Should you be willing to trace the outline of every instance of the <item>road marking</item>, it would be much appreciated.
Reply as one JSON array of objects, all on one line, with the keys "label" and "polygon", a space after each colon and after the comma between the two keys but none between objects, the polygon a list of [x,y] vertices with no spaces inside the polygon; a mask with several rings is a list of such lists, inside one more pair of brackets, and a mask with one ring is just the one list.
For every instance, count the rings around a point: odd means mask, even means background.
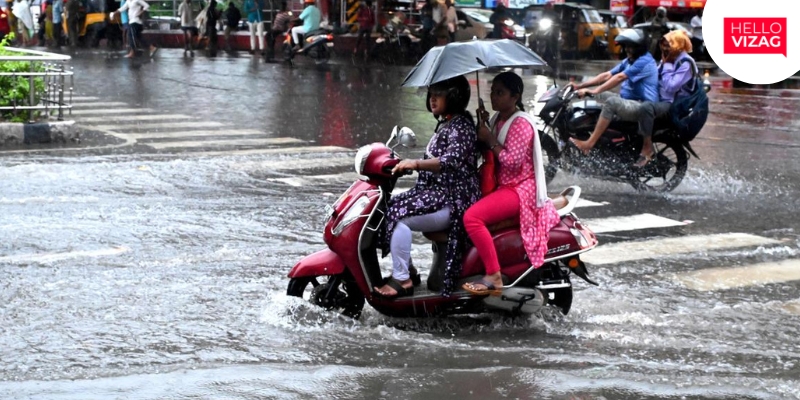
[{"label": "road marking", "polygon": [[139,143],[158,149],[186,148],[205,147],[243,146],[257,146],[283,144],[294,144],[303,143],[302,140],[291,138],[258,138],[254,139],[248,139],[210,140],[171,142],[159,142]]},{"label": "road marking", "polygon": [[260,172],[272,170],[284,171],[317,168],[323,165],[327,168],[336,167],[353,166],[353,162],[351,157],[332,157],[325,159],[324,163],[321,163],[319,158],[308,159],[279,160],[242,162],[232,165],[233,168],[243,171],[260,171]]},{"label": "road marking", "polygon": [[625,242],[602,245],[580,256],[583,261],[594,265],[611,264],[636,260],[651,259],[665,256],[734,248],[778,244],[780,241],[744,233],[725,233],[709,235],[699,235],[632,242]]},{"label": "road marking", "polygon": [[[212,151],[188,151],[179,153],[180,156],[193,156],[197,157],[218,156],[241,156],[258,155],[279,154],[284,155],[310,153],[330,153],[353,152],[353,149],[334,146],[308,146],[304,147],[287,147],[259,149],[232,150]],[[314,159],[312,167],[328,167],[327,160],[325,165],[321,164],[320,159]],[[142,154],[138,157],[164,157],[165,153],[157,154]],[[296,163],[296,160],[286,160],[285,163]],[[352,164],[352,159],[350,159],[348,164]]]},{"label": "road marking", "polygon": [[596,202],[581,198],[580,198],[575,206],[576,208],[587,207],[591,207],[604,206],[610,204],[609,202]]},{"label": "road marking", "polygon": [[123,246],[119,246],[107,249],[85,251],[81,251],[58,253],[31,254],[15,255],[0,257],[0,263],[32,263],[34,262],[45,263],[80,257],[96,257],[122,254],[131,250],[127,247]]},{"label": "road marking", "polygon": [[358,179],[358,175],[354,173],[348,173],[344,174],[318,175],[313,176],[301,177],[277,178],[270,178],[267,180],[282,183],[295,187],[315,185],[319,184],[318,180],[323,180],[327,182],[335,181],[336,182],[343,180],[350,180],[354,181]]},{"label": "road marking", "polygon": [[100,130],[107,130],[116,131],[136,129],[140,130],[147,129],[152,129],[156,130],[164,128],[166,129],[173,128],[196,128],[219,127],[226,126],[220,122],[210,121],[191,121],[189,122],[159,123],[125,124],[109,125],[87,126],[85,128]]},{"label": "road marking", "polygon": [[704,291],[722,290],[757,285],[795,281],[800,280],[800,259],[791,259],[775,262],[768,262],[733,268],[722,267],[705,269],[681,274],[673,274],[674,277],[686,287],[693,290]]},{"label": "road marking", "polygon": [[682,222],[666,218],[651,214],[639,214],[637,215],[596,219],[585,219],[581,220],[594,232],[599,233],[615,232],[655,228],[660,228],[686,225],[690,223],[686,221]]},{"label": "road marking", "polygon": [[90,96],[74,96],[70,99],[73,103],[78,102],[92,101],[96,101],[100,99],[99,98]]},{"label": "road marking", "polygon": [[154,110],[146,108],[122,108],[118,109],[96,109],[76,110],[72,110],[71,113],[73,115],[95,115],[118,114],[150,113],[155,112]]},{"label": "road marking", "polygon": [[160,120],[183,119],[189,119],[194,117],[178,114],[149,114],[147,115],[125,115],[115,116],[93,117],[80,118],[78,122],[95,122],[118,121]]},{"label": "road marking", "polygon": [[101,107],[105,108],[112,107],[119,107],[130,106],[130,104],[121,102],[86,102],[84,103],[78,103],[72,104],[73,108]]},{"label": "road marking", "polygon": [[252,129],[228,129],[226,130],[204,130],[182,131],[177,131],[153,133],[124,133],[128,136],[137,139],[173,138],[212,136],[225,136],[248,135],[266,135],[264,132]]}]

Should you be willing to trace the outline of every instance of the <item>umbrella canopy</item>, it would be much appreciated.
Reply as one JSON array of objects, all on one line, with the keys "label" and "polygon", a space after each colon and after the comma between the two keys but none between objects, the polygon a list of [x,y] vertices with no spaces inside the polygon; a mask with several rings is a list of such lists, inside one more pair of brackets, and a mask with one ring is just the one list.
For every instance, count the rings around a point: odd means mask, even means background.
[{"label": "umbrella canopy", "polygon": [[443,80],[489,68],[501,67],[522,68],[540,66],[547,66],[546,62],[534,52],[518,42],[507,39],[501,40],[476,40],[465,42],[456,42],[430,49],[406,77],[401,86],[406,87],[424,87]]}]

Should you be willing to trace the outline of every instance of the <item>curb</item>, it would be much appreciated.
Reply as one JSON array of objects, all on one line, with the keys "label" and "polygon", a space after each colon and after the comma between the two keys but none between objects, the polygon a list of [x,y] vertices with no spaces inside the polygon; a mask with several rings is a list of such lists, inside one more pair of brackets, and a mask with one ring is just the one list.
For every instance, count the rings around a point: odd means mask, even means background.
[{"label": "curb", "polygon": [[80,133],[76,126],[74,125],[75,121],[59,121],[57,122],[17,123],[0,123],[0,147],[7,146],[12,146],[59,142],[65,143],[69,141],[77,142],[80,141]]}]

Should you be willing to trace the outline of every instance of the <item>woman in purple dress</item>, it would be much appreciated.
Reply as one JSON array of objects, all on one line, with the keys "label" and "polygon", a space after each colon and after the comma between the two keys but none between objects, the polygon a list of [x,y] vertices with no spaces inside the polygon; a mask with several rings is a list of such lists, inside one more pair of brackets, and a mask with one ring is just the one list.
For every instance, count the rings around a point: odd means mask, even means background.
[{"label": "woman in purple dress", "polygon": [[412,231],[429,232],[449,229],[442,295],[449,296],[460,276],[462,256],[467,239],[462,220],[465,211],[480,198],[480,191],[477,167],[478,152],[475,123],[467,108],[470,96],[470,87],[466,77],[460,76],[430,85],[428,92],[427,107],[439,122],[435,132],[427,146],[423,160],[403,160],[393,169],[394,174],[409,170],[418,170],[419,175],[415,186],[408,191],[392,198],[387,214],[387,222],[382,237],[383,252],[391,250],[393,265],[392,276],[384,286],[373,288],[377,294],[387,297],[407,296],[413,294],[414,284],[409,269]]}]

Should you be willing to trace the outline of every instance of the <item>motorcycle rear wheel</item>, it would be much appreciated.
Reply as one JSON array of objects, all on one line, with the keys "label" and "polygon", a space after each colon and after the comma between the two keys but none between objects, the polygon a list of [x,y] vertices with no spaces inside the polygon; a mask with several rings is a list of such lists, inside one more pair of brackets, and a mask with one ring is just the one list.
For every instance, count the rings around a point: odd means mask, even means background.
[{"label": "motorcycle rear wheel", "polygon": [[[298,278],[292,278],[289,282],[287,289],[287,295],[306,299],[313,304],[321,307],[329,311],[335,310],[348,317],[355,319],[360,317],[365,302],[365,298],[354,281],[342,278],[338,281],[342,283],[337,284],[334,277],[330,277],[328,281],[324,283],[319,283],[318,277],[302,277]],[[332,284],[337,286],[330,290]]]},{"label": "motorcycle rear wheel", "polygon": [[686,174],[688,167],[688,155],[681,143],[675,140],[667,140],[655,137],[653,141],[656,148],[656,156],[652,162],[646,166],[631,179],[630,183],[636,190],[644,192],[654,192],[663,193],[670,192],[681,183]]}]

